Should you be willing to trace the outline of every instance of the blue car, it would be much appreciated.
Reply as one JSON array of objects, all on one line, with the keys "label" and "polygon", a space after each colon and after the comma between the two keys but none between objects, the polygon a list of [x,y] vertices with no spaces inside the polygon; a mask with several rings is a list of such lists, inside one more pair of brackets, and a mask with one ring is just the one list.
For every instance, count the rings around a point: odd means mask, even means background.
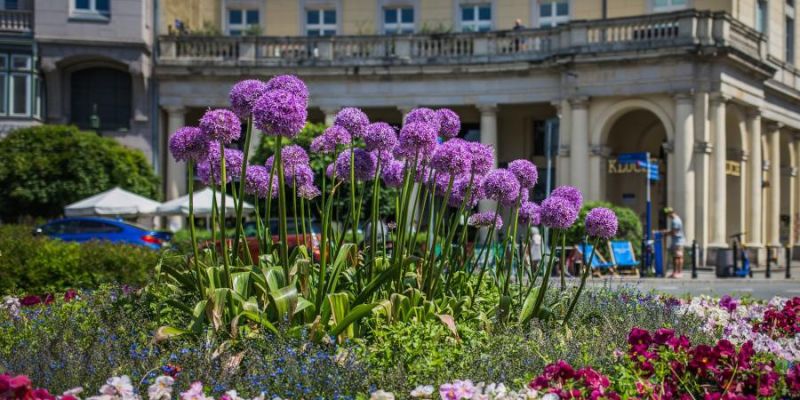
[{"label": "blue car", "polygon": [[37,235],[44,235],[66,241],[83,242],[95,240],[144,246],[153,249],[160,249],[169,245],[172,233],[150,230],[119,220],[89,217],[82,217],[78,218],[67,218],[54,220],[40,226],[33,233]]}]

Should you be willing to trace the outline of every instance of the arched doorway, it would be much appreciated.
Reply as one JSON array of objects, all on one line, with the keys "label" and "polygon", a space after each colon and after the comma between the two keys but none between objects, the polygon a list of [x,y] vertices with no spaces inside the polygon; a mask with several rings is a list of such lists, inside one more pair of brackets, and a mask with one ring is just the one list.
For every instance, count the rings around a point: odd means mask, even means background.
[{"label": "arched doorway", "polygon": [[70,96],[71,122],[84,129],[93,129],[91,121],[93,116],[99,117],[100,130],[104,131],[115,130],[127,130],[130,124],[132,104],[132,81],[129,73],[110,67],[103,66],[80,69],[71,73],[70,82]]},{"label": "arched doorway", "polygon": [[657,181],[651,181],[652,221],[654,229],[662,224],[660,210],[667,205],[667,159],[663,144],[667,141],[667,131],[659,116],[647,109],[637,108],[623,113],[610,123],[607,135],[606,144],[609,150],[609,156],[606,168],[606,183],[605,198],[610,202],[631,208],[639,215],[644,226],[646,218],[646,169],[633,164],[620,164],[618,160],[619,154],[649,152],[651,162],[658,165],[659,174]]}]

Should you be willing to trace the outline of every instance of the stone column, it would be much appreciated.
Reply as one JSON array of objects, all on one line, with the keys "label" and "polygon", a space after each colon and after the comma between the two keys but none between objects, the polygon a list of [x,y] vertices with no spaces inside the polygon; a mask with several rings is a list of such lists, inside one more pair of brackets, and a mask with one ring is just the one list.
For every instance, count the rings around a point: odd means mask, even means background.
[{"label": "stone column", "polygon": [[570,100],[571,110],[570,155],[570,183],[587,195],[589,190],[589,182],[588,178],[589,170],[588,166],[589,150],[589,145],[588,108],[589,102],[587,97],[580,97]]},{"label": "stone column", "polygon": [[749,247],[761,247],[763,243],[762,234],[762,192],[763,166],[761,134],[761,119],[760,110],[756,109],[752,109],[747,112],[746,128],[748,140],[749,156],[747,163],[747,175],[748,179],[747,190],[748,194],[746,206],[749,216],[746,229],[746,241]]},{"label": "stone column", "polygon": [[[176,161],[172,155],[167,152],[166,158],[167,158],[165,175],[166,179],[165,186],[165,196],[166,200],[171,200],[186,194],[187,190],[187,170],[185,162]],[[186,110],[181,106],[166,106],[167,116],[167,130],[166,134],[167,138],[173,134],[178,129],[185,126],[185,118]],[[174,231],[181,229],[184,224],[184,218],[180,216],[169,217],[168,228]]]},{"label": "stone column", "polygon": [[768,200],[767,209],[768,207],[767,236],[766,240],[769,246],[780,247],[780,216],[781,194],[780,135],[781,124],[775,123],[766,124],[766,136],[768,145],[769,163],[768,177],[769,183],[767,192]]},{"label": "stone column", "polygon": [[691,243],[694,238],[695,232],[695,171],[692,162],[694,143],[693,95],[688,93],[680,93],[675,96],[675,112],[674,157],[674,182],[672,186],[674,205],[675,210],[682,217],[687,243]]},{"label": "stone column", "polygon": [[322,107],[321,110],[324,114],[324,122],[326,126],[332,126],[334,123],[335,118],[337,113],[338,113],[339,109],[335,107]]},{"label": "stone column", "polygon": [[713,189],[711,213],[711,247],[727,247],[726,238],[727,231],[726,227],[727,209],[727,179],[726,172],[727,154],[726,131],[726,98],[718,93],[711,96],[710,101],[710,114],[713,139]]},{"label": "stone column", "polygon": [[608,159],[611,153],[611,149],[607,146],[599,144],[593,144],[590,150],[589,168],[586,172],[586,176],[591,178],[589,184],[589,190],[586,196],[586,200],[594,201],[601,200],[601,189],[602,175],[607,169]]},{"label": "stone column", "polygon": [[564,185],[570,182],[569,168],[570,162],[570,137],[569,133],[571,128],[571,108],[568,100],[564,100],[551,103],[556,107],[559,117],[559,145],[556,162],[556,169],[555,186]]},{"label": "stone column", "polygon": [[[485,104],[477,106],[480,112],[480,135],[481,143],[493,147],[495,152],[495,163],[494,167],[496,168],[498,164],[499,153],[498,144],[497,121],[497,104]],[[479,207],[480,211],[494,211],[496,204],[494,201],[488,200],[484,200],[480,202]]]},{"label": "stone column", "polygon": [[[711,206],[711,182],[712,178],[711,159],[713,148],[709,123],[709,105],[707,92],[700,92],[695,94],[694,109],[695,131],[695,153],[694,157],[696,176],[695,189],[695,238],[699,246],[704,249],[708,247],[712,227]],[[701,252],[700,265],[706,265],[707,252]]]}]

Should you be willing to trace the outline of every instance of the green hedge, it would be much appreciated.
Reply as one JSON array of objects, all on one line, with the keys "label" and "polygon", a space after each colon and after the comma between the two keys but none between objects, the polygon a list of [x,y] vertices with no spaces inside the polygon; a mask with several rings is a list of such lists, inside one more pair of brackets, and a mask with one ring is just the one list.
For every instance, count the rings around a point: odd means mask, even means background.
[{"label": "green hedge", "polygon": [[[581,210],[577,223],[568,230],[566,240],[567,244],[575,244],[580,242],[585,237],[585,230],[584,221],[587,214],[592,208],[601,207],[609,208],[616,213],[619,223],[616,239],[621,240],[627,240],[632,243],[636,255],[640,256],[643,228],[639,216],[631,209],[627,207],[615,205],[609,202],[597,201],[590,201],[585,203]],[[605,245],[601,246],[605,251]]]},{"label": "green hedge", "polygon": [[69,288],[94,288],[104,283],[117,283],[138,286],[147,282],[160,256],[159,252],[136,246],[103,242],[73,243],[32,235],[33,227],[21,225],[0,226],[0,293],[20,292],[25,293],[42,293],[50,291],[62,291]]}]

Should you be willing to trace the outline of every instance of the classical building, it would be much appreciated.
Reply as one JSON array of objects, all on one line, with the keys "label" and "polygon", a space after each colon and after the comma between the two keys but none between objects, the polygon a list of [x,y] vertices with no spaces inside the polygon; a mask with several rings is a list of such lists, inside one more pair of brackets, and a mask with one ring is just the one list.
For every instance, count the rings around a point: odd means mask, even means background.
[{"label": "classical building", "polygon": [[36,68],[38,57],[33,35],[33,0],[2,0],[0,4],[0,136],[12,129],[39,123],[42,111],[41,104],[42,85],[39,74]]},{"label": "classical building", "polygon": [[[165,153],[167,136],[180,126],[195,124],[207,107],[226,107],[229,88],[238,80],[292,72],[305,79],[311,91],[310,120],[327,123],[344,106],[362,107],[372,119],[399,124],[405,112],[416,106],[450,107],[461,115],[464,137],[496,145],[500,163],[527,157],[555,177],[556,184],[578,185],[590,200],[605,200],[629,206],[645,218],[646,168],[619,162],[620,154],[647,152],[658,169],[650,186],[654,211],[670,204],[683,218],[688,239],[709,250],[728,246],[732,234],[744,232],[744,242],[755,249],[799,243],[800,182],[796,174],[800,160],[800,70],[796,69],[798,44],[795,38],[799,10],[791,0],[141,0],[35,0],[33,60],[41,66],[30,75],[30,93],[36,93],[39,74],[46,79],[46,121],[74,123],[89,128],[98,115],[102,132],[147,152],[164,178],[167,200],[186,191],[186,170]],[[560,141],[551,171],[546,170],[544,131],[558,122]],[[13,59],[7,57],[4,90],[16,84]],[[32,118],[36,118],[36,100],[30,100]]]}]

